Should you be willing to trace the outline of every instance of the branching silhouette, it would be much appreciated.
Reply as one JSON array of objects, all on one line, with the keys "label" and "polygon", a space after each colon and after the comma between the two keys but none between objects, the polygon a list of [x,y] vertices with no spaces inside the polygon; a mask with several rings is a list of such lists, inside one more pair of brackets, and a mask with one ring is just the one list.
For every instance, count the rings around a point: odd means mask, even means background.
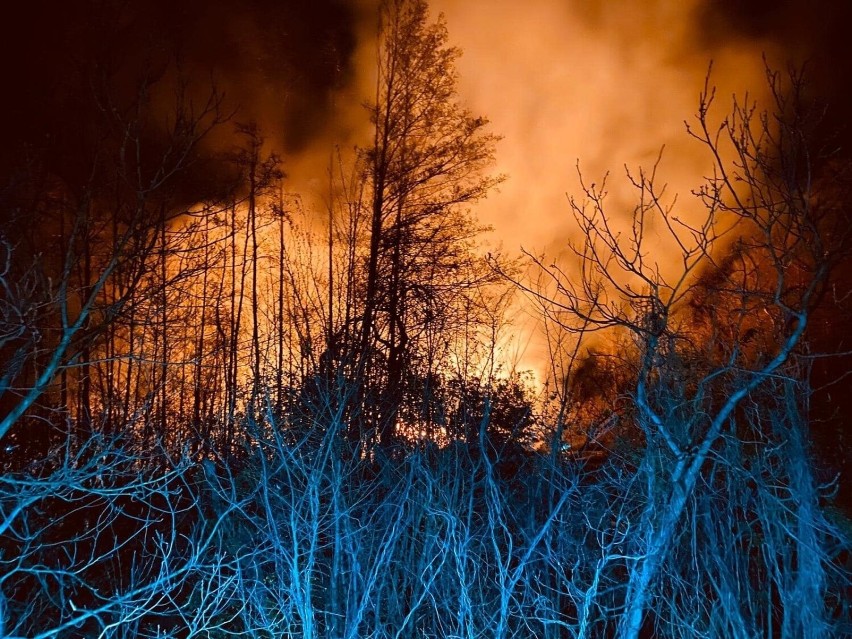
[{"label": "branching silhouette", "polygon": [[[238,124],[228,154],[216,154],[201,142],[227,120],[217,91],[203,101],[168,74],[147,78],[132,95],[91,82],[93,144],[79,150],[86,175],[63,173],[26,155],[0,195],[0,635],[16,638],[129,637],[481,638],[828,637],[852,634],[850,520],[831,500],[842,478],[825,475],[812,457],[811,323],[824,304],[848,295],[832,276],[849,263],[849,229],[841,222],[852,198],[839,160],[822,156],[819,111],[810,107],[803,76],[767,72],[771,105],[735,100],[727,116],[717,117],[710,75],[687,133],[704,149],[714,168],[692,197],[670,198],[662,184],[662,164],[626,172],[636,205],[625,213],[606,196],[612,177],[593,183],[580,174],[582,195],[568,202],[579,236],[566,263],[528,255],[533,282],[520,280],[518,265],[480,255],[480,227],[470,210],[503,178],[487,175],[497,139],[457,101],[454,49],[442,18],[433,21],[424,0],[387,0],[379,9],[376,95],[367,107],[375,135],[370,148],[332,153],[327,208],[321,217],[286,182],[257,124]],[[501,368],[499,351],[517,289],[542,312],[550,341],[552,377],[542,392],[525,374]],[[164,114],[164,91],[177,99]]]}]

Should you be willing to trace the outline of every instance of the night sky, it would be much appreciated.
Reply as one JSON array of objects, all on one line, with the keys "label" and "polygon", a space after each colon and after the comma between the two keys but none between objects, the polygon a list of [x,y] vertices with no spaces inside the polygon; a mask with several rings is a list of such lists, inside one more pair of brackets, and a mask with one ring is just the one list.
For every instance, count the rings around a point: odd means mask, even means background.
[{"label": "night sky", "polygon": [[[22,143],[41,146],[48,137],[59,145],[80,116],[81,81],[92,80],[94,69],[111,69],[112,76],[130,85],[144,73],[157,74],[169,59],[179,59],[182,70],[201,88],[211,76],[241,120],[258,120],[289,154],[297,155],[332,124],[334,98],[354,82],[359,73],[356,50],[368,40],[375,25],[371,0],[296,0],[203,1],[199,0],[130,2],[86,0],[72,3],[38,0],[19,4],[7,18],[0,53],[4,82],[3,125],[4,154],[15,154]],[[747,42],[757,50],[774,50],[797,62],[808,59],[816,93],[833,105],[834,112],[846,113],[850,104],[848,39],[846,32],[852,16],[850,3],[821,0],[756,1],[706,0],[696,3],[671,3],[690,7],[688,14],[672,18],[687,22],[693,47],[708,59],[727,47]],[[508,8],[534,14],[540,6],[570,7],[570,20],[587,22],[591,29],[606,29],[614,15],[626,15],[669,3],[624,1],[600,2],[465,3],[445,0],[433,6],[448,13],[452,40],[465,50],[464,31],[487,32]],[[591,61],[555,58],[539,61],[542,66],[594,67]],[[494,39],[494,59],[477,58],[476,65],[500,65],[507,54]],[[465,25],[452,17],[463,6]],[[648,38],[648,34],[637,32],[636,38]]]},{"label": "night sky", "polygon": [[211,81],[227,95],[228,105],[241,120],[272,118],[266,110],[277,110],[276,134],[282,134],[287,151],[298,152],[324,122],[332,89],[346,83],[352,72],[351,57],[355,44],[356,9],[344,3],[328,0],[313,2],[277,2],[273,0],[238,2],[189,0],[178,2],[156,0],[138,3],[89,1],[74,3],[39,1],[19,5],[2,41],[2,61],[7,97],[4,101],[4,140],[31,142],[66,126],[78,114],[66,111],[68,104],[86,97],[80,94],[80,80],[90,79],[101,69],[130,87],[146,73],[155,78],[168,62],[178,61],[183,73],[193,78],[201,92]]}]

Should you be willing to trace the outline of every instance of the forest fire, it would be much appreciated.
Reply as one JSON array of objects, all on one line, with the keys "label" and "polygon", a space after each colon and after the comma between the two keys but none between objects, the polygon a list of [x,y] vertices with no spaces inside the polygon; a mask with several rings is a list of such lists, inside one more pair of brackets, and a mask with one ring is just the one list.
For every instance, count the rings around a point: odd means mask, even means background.
[{"label": "forest fire", "polygon": [[[664,198],[668,204],[679,197],[678,215],[688,223],[701,218],[704,207],[690,196],[712,168],[712,159],[687,135],[685,123],[692,119],[713,60],[712,84],[718,93],[716,109],[720,122],[736,93],[759,101],[768,98],[763,55],[782,65],[786,59],[783,47],[769,40],[716,36],[701,19],[704,6],[700,1],[571,5],[544,1],[522,6],[512,2],[491,2],[486,10],[472,2],[435,1],[432,11],[444,13],[454,41],[464,51],[458,62],[460,100],[475,113],[486,113],[500,140],[492,172],[509,177],[475,209],[478,218],[494,230],[483,238],[485,251],[501,247],[511,256],[523,250],[563,260],[568,242],[577,238],[565,196],[579,196],[578,169],[587,183],[600,182],[608,173],[608,196],[616,227],[627,231],[636,194],[625,174],[625,167],[635,174],[642,167],[649,169],[659,161],[658,180],[667,185]],[[335,111],[346,124],[345,142],[364,144],[371,132],[361,105],[374,91],[375,23],[363,19],[354,58],[354,78],[335,99]],[[502,343],[503,367],[535,371],[538,385],[548,381],[551,352],[536,314],[519,309],[512,341]],[[292,159],[291,180],[322,198],[329,184],[316,178],[327,170],[330,147],[341,143],[339,123],[333,119],[329,133]],[[661,246],[648,245],[665,273],[679,270],[677,251],[657,233]]]},{"label": "forest fire", "polygon": [[[849,604],[852,509],[846,484],[846,408],[833,389],[848,375],[852,255],[852,147],[835,125],[849,99],[831,83],[843,7],[794,1],[777,10],[725,2],[462,2],[458,0],[341,0],[166,3],[86,3],[74,7],[36,1],[0,56],[17,97],[2,120],[0,216],[0,636],[21,638],[86,637],[521,638],[827,637],[852,635]],[[819,62],[810,72],[799,64],[809,55]]]}]

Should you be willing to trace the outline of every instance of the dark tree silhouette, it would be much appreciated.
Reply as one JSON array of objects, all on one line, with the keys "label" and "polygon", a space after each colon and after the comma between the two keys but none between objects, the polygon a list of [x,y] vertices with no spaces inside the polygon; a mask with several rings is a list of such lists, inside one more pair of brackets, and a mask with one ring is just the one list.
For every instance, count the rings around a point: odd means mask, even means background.
[{"label": "dark tree silhouette", "polygon": [[480,230],[465,207],[485,197],[499,179],[482,175],[493,156],[495,137],[485,132],[486,120],[470,114],[457,103],[455,63],[460,51],[448,45],[444,21],[430,22],[425,0],[387,0],[380,9],[378,72],[375,103],[369,108],[375,129],[373,145],[364,156],[369,202],[369,240],[359,346],[365,396],[383,399],[371,409],[381,443],[391,445],[405,378],[417,351],[435,331],[445,332],[445,324],[459,309],[459,299],[489,279],[488,272],[477,262],[472,242]]},{"label": "dark tree silhouette", "polygon": [[[549,268],[560,295],[552,300],[567,328],[621,328],[632,334],[637,354],[632,365],[631,418],[641,430],[641,457],[622,500],[637,504],[629,515],[613,515],[619,527],[608,534],[620,540],[615,559],[625,572],[626,582],[619,610],[619,636],[634,639],[654,622],[668,636],[693,633],[732,636],[743,630],[769,637],[776,623],[784,636],[827,636],[833,614],[826,606],[826,585],[832,562],[831,539],[840,536],[819,512],[803,417],[807,400],[807,378],[798,360],[809,318],[825,286],[831,265],[844,258],[845,241],[829,232],[832,212],[812,189],[811,174],[815,164],[812,114],[804,108],[802,76],[794,74],[785,88],[778,73],[767,72],[775,110],[761,113],[753,104],[735,102],[731,114],[717,126],[711,125],[712,88],[704,87],[696,122],[688,130],[705,147],[716,164],[712,177],[695,194],[706,211],[702,219],[690,222],[665,201],[656,170],[627,175],[640,196],[627,233],[618,232],[606,202],[606,185],[584,185],[585,199],[570,204],[585,239],[573,249],[580,260],[582,277],[575,281]],[[779,453],[793,473],[781,480],[799,504],[787,533],[774,526],[761,528],[765,541],[779,534],[769,554],[751,527],[743,560],[751,574],[777,575],[768,591],[754,594],[740,582],[718,582],[709,573],[698,599],[686,592],[706,575],[686,576],[688,558],[676,550],[684,542],[703,548],[704,570],[743,580],[732,566],[724,573],[725,552],[705,545],[688,521],[717,521],[713,492],[726,480],[729,494],[741,493],[747,484],[782,509],[769,475],[755,474],[756,467]],[[650,224],[667,231],[669,241],[680,253],[680,268],[668,273],[653,259],[648,238]],[[765,507],[751,501],[735,516],[752,522]],[[749,603],[751,596],[771,603],[768,613]],[[764,564],[756,563],[750,553],[762,553]],[[624,513],[624,505],[611,505],[615,512]]]}]

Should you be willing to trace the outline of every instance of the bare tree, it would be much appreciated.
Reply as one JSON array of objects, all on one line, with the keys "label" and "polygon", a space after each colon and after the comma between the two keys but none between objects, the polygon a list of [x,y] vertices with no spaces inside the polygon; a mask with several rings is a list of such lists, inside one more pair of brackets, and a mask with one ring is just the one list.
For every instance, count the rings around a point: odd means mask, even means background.
[{"label": "bare tree", "polygon": [[0,618],[4,636],[50,638],[79,633],[95,637],[159,636],[175,626],[191,630],[187,636],[202,635],[215,627],[232,604],[235,571],[231,561],[221,554],[222,520],[204,521],[202,500],[189,459],[174,459],[170,467],[163,468],[163,450],[141,456],[134,445],[126,446],[121,440],[94,436],[74,450],[69,446],[12,472],[7,470],[0,479]]},{"label": "bare tree", "polygon": [[460,51],[447,45],[447,32],[442,18],[431,24],[424,0],[389,0],[380,6],[377,95],[370,109],[375,132],[374,141],[365,158],[369,205],[369,239],[358,347],[366,380],[376,376],[365,363],[381,353],[382,369],[386,369],[386,379],[367,393],[381,393],[386,399],[375,409],[379,438],[383,444],[391,444],[406,371],[421,332],[442,317],[450,317],[454,294],[471,289],[487,277],[488,271],[477,267],[471,243],[480,230],[464,207],[486,196],[499,179],[481,174],[492,158],[495,137],[484,132],[486,120],[471,115],[457,103],[455,61]]},{"label": "bare tree", "polygon": [[[764,391],[784,379],[790,380],[782,397],[797,396],[795,357],[805,337],[808,319],[822,292],[831,266],[843,257],[844,239],[829,233],[833,211],[823,206],[812,184],[817,158],[813,145],[814,124],[804,106],[802,78],[794,73],[787,88],[777,73],[767,73],[775,110],[761,113],[754,104],[735,101],[730,115],[717,126],[711,124],[712,88],[705,86],[696,121],[687,131],[704,146],[716,166],[711,177],[695,194],[706,212],[701,220],[689,221],[667,202],[655,170],[627,174],[639,197],[627,231],[620,232],[606,201],[607,186],[583,183],[584,200],[571,200],[572,211],[584,239],[573,247],[581,269],[578,280],[539,263],[557,284],[558,296],[551,300],[570,330],[621,328],[632,333],[636,349],[630,418],[639,428],[641,449],[631,490],[640,490],[642,506],[608,534],[611,540],[625,529],[619,562],[628,573],[619,622],[619,636],[634,639],[655,617],[672,625],[678,615],[663,615],[667,599],[677,601],[683,586],[662,577],[683,559],[674,549],[688,540],[685,524],[695,503],[722,470],[717,456],[724,441],[739,441],[742,448],[750,438],[741,426],[744,414],[769,421],[777,401]],[[789,458],[799,474],[784,484],[809,506],[797,516],[798,538],[808,546],[809,569],[800,568],[794,591],[807,594],[814,606],[792,606],[792,597],[782,603],[783,636],[826,636],[830,615],[821,604],[829,565],[825,551],[817,552],[822,526],[815,514],[818,508],[805,448],[799,447]],[[679,268],[668,271],[652,258],[649,225],[666,231],[668,242],[679,251]],[[701,632],[736,632],[742,621],[730,616],[727,626]],[[799,421],[789,422],[799,443],[808,441]],[[716,595],[723,599],[735,591],[716,583]],[[800,556],[790,548],[779,549],[780,557]],[[700,631],[699,617],[692,617],[691,631]],[[709,614],[707,607],[692,611],[696,615]],[[759,628],[778,619],[775,612]],[[666,632],[675,636],[679,632],[674,624]]]},{"label": "bare tree", "polygon": [[[70,365],[79,366],[80,400],[85,414],[90,413],[90,360],[92,345],[135,299],[135,287],[146,280],[154,255],[165,246],[161,237],[169,223],[181,212],[173,210],[177,177],[190,167],[199,141],[222,120],[219,95],[213,91],[199,108],[187,98],[179,84],[173,113],[159,124],[154,135],[149,102],[153,84],[149,81],[140,87],[137,95],[126,104],[110,103],[108,95],[97,95],[104,114],[99,124],[104,142],[91,159],[91,173],[82,185],[63,184],[34,165],[22,180],[8,189],[3,204],[8,214],[3,235],[6,262],[27,265],[19,269],[6,269],[3,274],[4,313],[8,319],[4,349],[6,354],[0,393],[5,404],[0,424],[0,437],[4,437],[30,408],[50,389],[58,375]],[[61,230],[46,243],[58,258],[39,252],[27,255],[28,247],[20,240],[31,226],[21,226],[28,216],[44,218],[48,228],[56,225]]]}]

